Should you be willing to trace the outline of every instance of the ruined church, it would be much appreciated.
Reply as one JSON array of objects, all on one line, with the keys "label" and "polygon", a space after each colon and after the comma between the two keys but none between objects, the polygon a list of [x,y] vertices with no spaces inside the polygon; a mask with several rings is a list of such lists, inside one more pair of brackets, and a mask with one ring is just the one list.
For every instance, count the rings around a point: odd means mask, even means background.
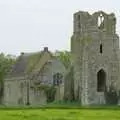
[{"label": "ruined church", "polygon": [[63,100],[64,94],[64,80],[65,68],[61,61],[57,59],[57,57],[52,54],[48,49],[46,46],[43,51],[32,53],[21,53],[16,62],[15,65],[13,65],[11,70],[4,80],[4,94],[3,103],[8,106],[9,105],[34,105],[34,106],[39,105],[43,105],[47,103],[47,102],[51,102],[56,101]]},{"label": "ruined church", "polygon": [[[46,104],[48,99],[52,98],[49,94],[45,93],[47,87],[48,91],[49,93],[50,89],[48,87],[54,86],[56,88],[56,92],[53,100],[51,101],[55,101],[63,100],[69,93],[73,95],[75,101],[80,101],[81,105],[94,105],[107,104],[106,93],[110,92],[112,87],[112,92],[116,92],[116,95],[119,95],[120,87],[120,75],[119,71],[120,67],[119,60],[120,60],[119,55],[119,38],[116,32],[116,19],[114,13],[108,14],[102,11],[97,12],[90,14],[87,12],[80,11],[74,14],[73,30],[73,34],[71,38],[71,51],[72,59],[71,61],[73,69],[73,79],[66,79],[66,73],[68,72],[63,64],[54,56],[50,52],[46,47],[42,52],[32,53],[22,53],[19,57],[16,63],[13,67],[11,71],[4,81],[4,94],[3,103],[6,105],[24,105],[28,104],[33,105]],[[70,89],[72,85],[72,90]]]},{"label": "ruined church", "polygon": [[105,96],[105,91],[109,91],[111,88],[115,88],[113,90],[117,91],[118,93],[120,85],[120,77],[119,68],[120,70],[119,63],[119,38],[117,34],[116,33],[116,19],[114,14],[113,13],[109,14],[107,14],[101,11],[97,12],[96,12],[91,15],[87,12],[80,11],[74,14],[74,30],[71,42],[71,49],[73,61],[74,71],[74,92],[75,98],[76,100],[80,100],[82,105],[87,105],[98,104],[96,105],[103,104],[107,104],[107,102]]}]

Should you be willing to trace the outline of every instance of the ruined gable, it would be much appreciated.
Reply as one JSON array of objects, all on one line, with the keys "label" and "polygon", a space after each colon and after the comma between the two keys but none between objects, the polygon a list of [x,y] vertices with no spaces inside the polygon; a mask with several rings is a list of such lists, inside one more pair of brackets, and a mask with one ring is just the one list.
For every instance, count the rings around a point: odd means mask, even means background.
[{"label": "ruined gable", "polygon": [[95,13],[91,15],[87,12],[83,12],[81,11],[74,14],[74,33],[78,33],[78,34],[80,33],[97,31],[101,30],[109,34],[114,34],[116,30],[116,19],[114,14],[113,13],[109,14],[104,13],[103,11],[95,12]]},{"label": "ruined gable", "polygon": [[21,54],[18,58],[15,64],[12,68],[11,73],[8,74],[10,75],[16,76],[20,75],[19,76],[31,73],[32,72],[36,72],[34,71],[38,72],[45,64],[48,60],[52,58],[52,53],[51,53],[45,48],[44,50],[40,52],[30,53],[21,53]]}]

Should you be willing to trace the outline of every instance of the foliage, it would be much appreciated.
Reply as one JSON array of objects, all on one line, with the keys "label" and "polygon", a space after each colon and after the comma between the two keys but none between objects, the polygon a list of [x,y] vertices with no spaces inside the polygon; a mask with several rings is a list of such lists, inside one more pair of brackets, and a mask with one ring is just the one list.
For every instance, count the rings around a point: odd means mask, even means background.
[{"label": "foliage", "polygon": [[68,69],[71,65],[71,53],[67,51],[56,51],[55,55],[57,56],[59,60],[63,63],[66,69]]},{"label": "foliage", "polygon": [[118,103],[119,95],[118,97],[117,91],[113,88],[115,87],[111,86],[110,87],[108,92],[106,88],[105,93],[106,104],[113,105],[117,105]]},{"label": "foliage", "polygon": [[73,76],[74,76],[73,72],[74,74],[73,70],[73,66],[71,66],[67,73],[65,77],[65,85],[68,85],[66,86],[65,87],[65,92],[66,90],[65,94],[64,99],[70,101],[68,100],[73,101],[74,99],[74,79]]},{"label": "foliage", "polygon": [[56,90],[55,86],[41,85],[37,86],[38,87],[34,86],[34,89],[43,90],[44,90],[45,93],[47,98],[47,102],[53,102],[55,99]]},{"label": "foliage", "polygon": [[11,66],[15,63],[15,58],[14,60],[13,56],[9,55],[4,55],[2,52],[0,55],[0,97],[2,97],[3,89],[3,82],[4,78],[9,71],[11,70]]},{"label": "foliage", "polygon": [[65,94],[64,99],[70,101],[68,100],[73,101],[74,99],[74,82],[73,78],[74,80],[73,75],[74,77],[73,72],[74,74],[73,69],[71,58],[71,53],[67,51],[56,51],[56,55],[60,61],[64,64],[65,67],[67,72],[66,71],[65,82]]},{"label": "foliage", "polygon": [[45,90],[45,91],[47,98],[47,102],[53,102],[55,100],[56,88],[53,86],[49,87],[48,86]]},{"label": "foliage", "polygon": [[0,80],[2,81],[7,73],[10,71],[11,67],[15,62],[15,59],[11,57],[13,56],[8,55],[4,55],[2,52],[0,55]]}]

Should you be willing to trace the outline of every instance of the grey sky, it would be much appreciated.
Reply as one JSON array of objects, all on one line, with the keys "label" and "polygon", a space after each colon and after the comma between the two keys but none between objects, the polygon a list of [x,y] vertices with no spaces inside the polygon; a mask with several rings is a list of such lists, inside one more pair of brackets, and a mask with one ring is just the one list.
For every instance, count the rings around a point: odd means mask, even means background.
[{"label": "grey sky", "polygon": [[117,20],[117,32],[120,33],[120,18],[119,7],[120,3],[119,0],[67,0],[0,0],[0,52],[2,52],[12,54],[17,54],[17,55],[21,52],[29,52],[40,51],[44,46],[48,46],[50,50],[54,51],[55,50],[69,50],[70,48],[70,38],[72,34],[72,28],[73,24],[72,21],[73,13],[78,11],[81,10],[88,11],[92,12],[100,10],[104,10],[108,13],[113,12],[116,14]]}]

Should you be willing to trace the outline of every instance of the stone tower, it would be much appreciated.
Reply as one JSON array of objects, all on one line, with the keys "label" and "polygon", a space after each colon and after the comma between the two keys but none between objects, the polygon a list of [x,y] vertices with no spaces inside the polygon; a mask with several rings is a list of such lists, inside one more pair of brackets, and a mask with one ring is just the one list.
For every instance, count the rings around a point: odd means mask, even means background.
[{"label": "stone tower", "polygon": [[106,89],[109,91],[110,86],[114,87],[118,92],[119,82],[119,58],[118,54],[119,50],[119,38],[117,34],[116,33],[116,19],[114,14],[113,13],[109,14],[107,14],[101,11],[95,13],[91,15],[87,12],[80,11],[74,14],[74,30],[73,35],[71,39],[71,48],[73,61],[74,71],[74,92],[75,98],[76,100],[80,100],[82,105],[97,104],[105,104],[106,102],[105,97],[105,93],[104,95]]}]

